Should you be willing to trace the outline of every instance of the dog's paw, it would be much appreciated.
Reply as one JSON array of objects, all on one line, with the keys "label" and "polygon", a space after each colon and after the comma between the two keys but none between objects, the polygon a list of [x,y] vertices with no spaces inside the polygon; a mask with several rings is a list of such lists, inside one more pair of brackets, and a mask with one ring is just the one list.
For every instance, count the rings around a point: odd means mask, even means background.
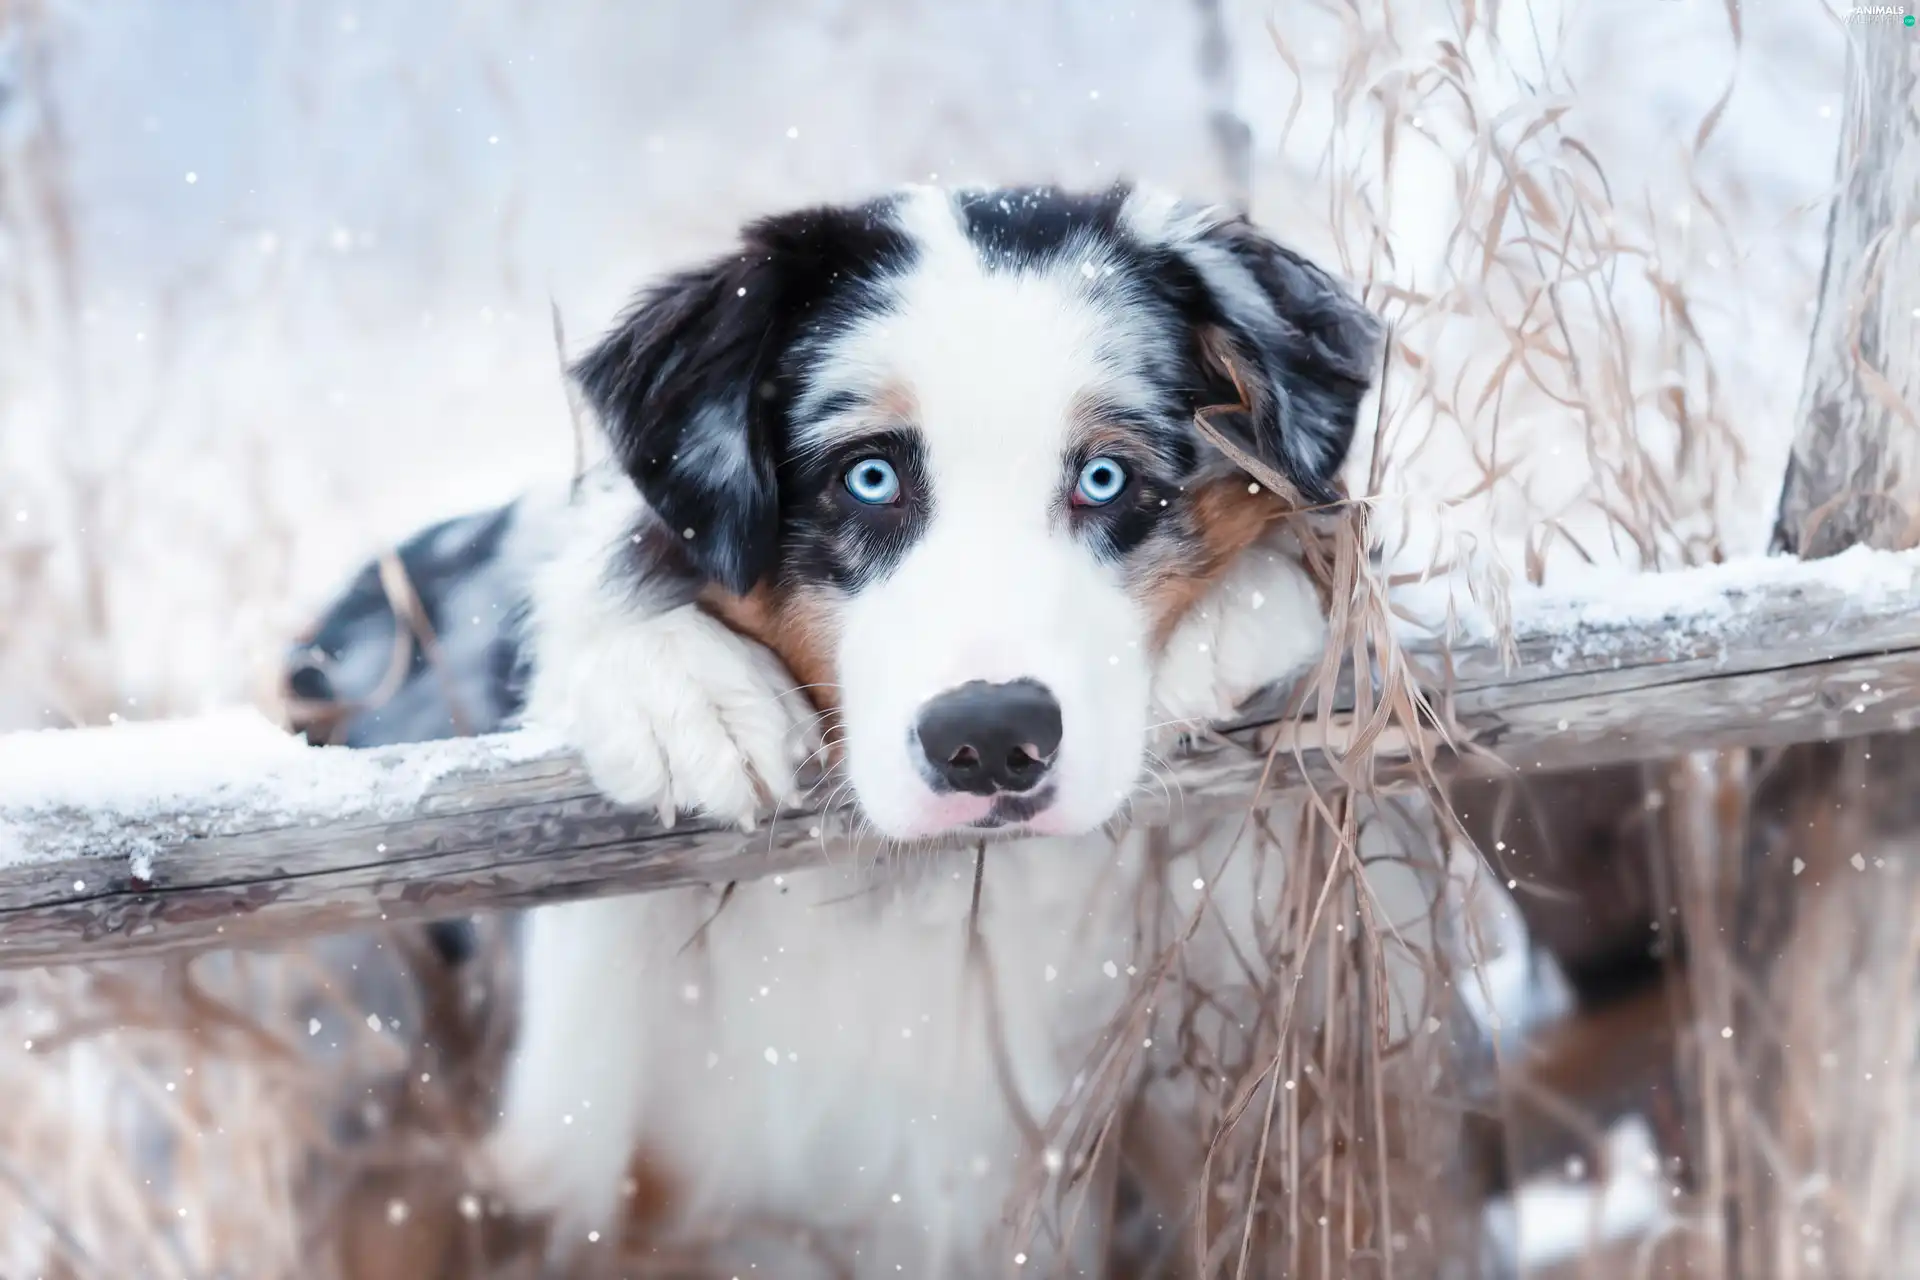
[{"label": "dog's paw", "polygon": [[1161,737],[1174,736],[1229,717],[1253,694],[1297,675],[1323,655],[1328,627],[1320,598],[1306,572],[1285,547],[1262,542],[1244,551],[1177,625],[1169,639],[1154,674],[1153,699]]},{"label": "dog's paw", "polygon": [[811,708],[781,663],[764,647],[737,634],[696,606],[686,605],[643,619],[623,619],[561,637],[542,637],[530,689],[524,722],[556,732],[579,752],[595,787],[618,804],[656,810],[664,824],[689,811],[749,827],[759,813],[792,798],[797,770],[813,744]]}]

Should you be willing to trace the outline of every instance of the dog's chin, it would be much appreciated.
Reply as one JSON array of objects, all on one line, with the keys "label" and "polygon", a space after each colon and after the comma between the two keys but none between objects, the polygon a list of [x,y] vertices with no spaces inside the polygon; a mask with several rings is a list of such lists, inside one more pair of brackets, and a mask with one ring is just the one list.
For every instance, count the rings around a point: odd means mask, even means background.
[{"label": "dog's chin", "polygon": [[978,834],[1000,834],[1028,820],[1032,813],[1005,802],[1019,800],[1024,797],[930,794],[907,812],[875,813],[877,806],[861,805],[869,822],[886,838],[901,843],[923,843]]},{"label": "dog's chin", "polygon": [[1049,811],[1055,803],[1056,789],[1049,785],[1027,793],[998,795],[991,798],[986,812],[968,824],[971,829],[990,831],[1026,828]]},{"label": "dog's chin", "polygon": [[903,843],[939,842],[973,836],[1044,836],[1067,837],[1084,835],[1102,827],[1112,816],[1112,810],[1092,814],[1085,806],[1062,803],[1058,788],[1048,785],[1026,793],[1003,793],[988,797],[972,795],[933,795],[914,813],[879,822],[869,809],[867,819],[888,839]]}]

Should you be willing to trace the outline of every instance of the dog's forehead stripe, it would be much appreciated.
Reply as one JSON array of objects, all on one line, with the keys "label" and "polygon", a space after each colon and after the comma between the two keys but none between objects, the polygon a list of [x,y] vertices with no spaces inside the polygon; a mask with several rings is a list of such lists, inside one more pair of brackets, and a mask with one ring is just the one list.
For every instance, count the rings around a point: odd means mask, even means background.
[{"label": "dog's forehead stripe", "polygon": [[1127,243],[1118,196],[1075,198],[1036,192],[955,194],[932,188],[911,188],[891,207],[901,232],[914,246],[912,265],[887,281],[886,299],[819,347],[795,407],[796,447],[808,453],[898,422],[902,403],[923,415],[913,424],[937,434],[966,431],[976,449],[998,439],[1021,452],[1040,444],[1035,427],[1059,445],[1078,423],[1077,406],[1093,396],[1146,420],[1167,412],[1176,396],[1181,354],[1163,313],[1137,279],[1136,246]]}]

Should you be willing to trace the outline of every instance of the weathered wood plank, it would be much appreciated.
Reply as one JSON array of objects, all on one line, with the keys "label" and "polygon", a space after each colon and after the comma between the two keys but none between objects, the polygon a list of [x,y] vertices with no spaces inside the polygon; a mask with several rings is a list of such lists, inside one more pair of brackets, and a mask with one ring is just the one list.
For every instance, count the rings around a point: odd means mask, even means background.
[{"label": "weathered wood plank", "polygon": [[[833,815],[793,813],[752,834],[687,822],[668,830],[599,799],[570,757],[515,734],[495,738],[362,752],[306,748],[281,757],[260,783],[122,819],[70,797],[56,807],[0,784],[0,851],[15,850],[0,868],[0,966],[87,959],[222,944],[260,944],[377,921],[427,918],[513,904],[763,876],[832,859],[862,857]],[[1455,647],[1451,698],[1457,720],[1485,755],[1468,767],[1568,770],[1704,747],[1845,737],[1912,725],[1920,714],[1920,553],[1824,568],[1777,562],[1760,571],[1725,569],[1629,588],[1657,594],[1636,607],[1615,591],[1592,602],[1597,619],[1574,639],[1563,627],[1581,612],[1577,601],[1529,608],[1515,626],[1516,664],[1504,673],[1496,649],[1482,642]],[[1178,803],[1187,807],[1247,804],[1277,734],[1283,746],[1269,789],[1279,791],[1303,782],[1292,744],[1319,742],[1319,724],[1281,724],[1268,708],[1177,761]],[[188,750],[159,731],[150,751]],[[1166,801],[1149,796],[1138,814],[1150,819]],[[1431,646],[1424,660],[1437,671],[1445,665]]]}]

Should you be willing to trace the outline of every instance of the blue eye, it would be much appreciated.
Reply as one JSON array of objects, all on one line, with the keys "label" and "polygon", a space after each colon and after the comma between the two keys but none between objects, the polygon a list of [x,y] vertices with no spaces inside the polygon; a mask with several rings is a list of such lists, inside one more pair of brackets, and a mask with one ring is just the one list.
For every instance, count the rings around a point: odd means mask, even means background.
[{"label": "blue eye", "polygon": [[1078,506],[1104,506],[1115,500],[1125,490],[1129,474],[1119,462],[1109,457],[1102,456],[1091,459],[1081,468],[1072,500]]},{"label": "blue eye", "polygon": [[845,474],[845,483],[848,490],[857,501],[870,505],[886,505],[899,501],[901,485],[894,467],[884,459],[875,457],[860,460],[851,466]]}]

